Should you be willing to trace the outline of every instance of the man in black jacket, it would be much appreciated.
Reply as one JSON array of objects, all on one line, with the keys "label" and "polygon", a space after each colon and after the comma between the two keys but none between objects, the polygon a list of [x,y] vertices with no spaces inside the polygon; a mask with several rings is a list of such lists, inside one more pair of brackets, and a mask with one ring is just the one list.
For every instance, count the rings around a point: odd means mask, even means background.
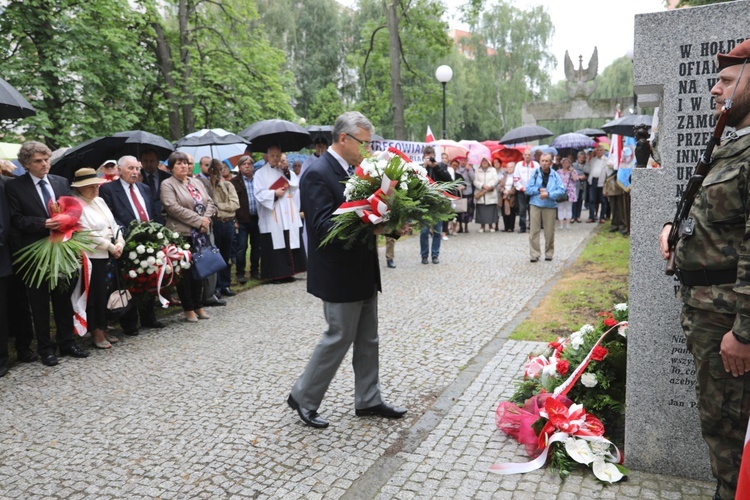
[{"label": "man in black jacket", "polygon": [[[27,172],[6,184],[6,193],[10,208],[11,224],[20,234],[20,246],[24,247],[39,240],[49,237],[50,231],[60,228],[60,222],[50,217],[48,204],[55,201],[61,196],[69,196],[69,185],[67,179],[53,175],[49,175],[51,150],[43,144],[35,141],[31,141],[23,144],[17,157]],[[51,290],[46,282],[39,287],[27,287],[28,296],[31,307],[37,341],[37,350],[44,365],[55,366],[58,362],[55,352],[58,346],[60,354],[78,358],[88,357],[88,353],[78,348],[73,339],[73,310],[70,298],[70,290],[60,285]],[[57,344],[50,339],[50,322],[49,307],[51,299],[57,331],[56,336]]]},{"label": "man in black jacket", "polygon": [[406,409],[393,407],[384,402],[380,392],[377,317],[377,295],[381,287],[376,241],[356,242],[347,250],[341,242],[333,242],[319,249],[320,242],[332,228],[332,214],[344,201],[344,183],[353,169],[362,159],[362,145],[369,149],[374,128],[365,116],[358,112],[346,112],[337,119],[333,130],[334,144],[303,173],[300,190],[302,207],[306,219],[308,239],[308,267],[307,286],[308,292],[322,299],[329,327],[316,347],[306,368],[294,385],[288,399],[289,406],[296,410],[303,423],[316,428],[325,428],[329,423],[318,414],[318,408],[331,381],[350,346],[354,346],[353,365],[355,377],[355,415],[360,416],[377,416],[389,418],[399,418],[406,414]]}]

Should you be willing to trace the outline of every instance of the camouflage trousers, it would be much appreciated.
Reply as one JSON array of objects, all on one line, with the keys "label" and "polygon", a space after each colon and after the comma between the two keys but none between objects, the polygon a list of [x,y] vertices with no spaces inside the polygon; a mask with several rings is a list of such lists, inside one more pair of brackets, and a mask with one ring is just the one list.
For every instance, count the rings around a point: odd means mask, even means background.
[{"label": "camouflage trousers", "polygon": [[719,352],[722,338],[733,326],[735,315],[718,313],[699,309],[684,305],[681,314],[681,323],[687,339],[687,347],[693,355],[696,368],[696,392],[702,435],[708,446],[712,471],[719,483],[718,492],[723,500],[734,499],[743,447],[750,411],[750,373],[736,378],[725,370]]}]

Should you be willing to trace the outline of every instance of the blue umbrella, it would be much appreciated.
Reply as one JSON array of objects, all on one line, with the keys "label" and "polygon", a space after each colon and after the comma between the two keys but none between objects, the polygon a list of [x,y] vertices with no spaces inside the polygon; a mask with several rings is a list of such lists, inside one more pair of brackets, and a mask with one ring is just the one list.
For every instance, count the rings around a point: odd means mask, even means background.
[{"label": "blue umbrella", "polygon": [[553,140],[551,144],[554,147],[558,148],[581,149],[588,147],[592,147],[596,145],[596,141],[585,135],[577,133],[567,133],[560,135]]}]

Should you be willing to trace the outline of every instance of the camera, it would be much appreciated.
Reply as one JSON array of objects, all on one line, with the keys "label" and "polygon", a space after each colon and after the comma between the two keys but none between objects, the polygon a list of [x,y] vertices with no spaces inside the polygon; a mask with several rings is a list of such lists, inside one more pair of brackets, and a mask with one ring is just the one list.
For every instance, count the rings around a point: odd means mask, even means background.
[{"label": "camera", "polygon": [[429,159],[430,162],[432,163],[436,163],[436,158],[434,156],[430,156]]}]

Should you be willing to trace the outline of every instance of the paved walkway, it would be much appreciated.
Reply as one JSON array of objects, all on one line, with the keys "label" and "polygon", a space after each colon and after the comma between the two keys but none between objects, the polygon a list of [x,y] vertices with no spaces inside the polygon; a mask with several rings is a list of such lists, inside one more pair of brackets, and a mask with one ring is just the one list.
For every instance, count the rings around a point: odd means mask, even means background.
[{"label": "paved walkway", "polygon": [[507,335],[544,293],[552,279],[578,251],[594,226],[582,224],[558,233],[555,259],[551,262],[529,263],[527,235],[499,233],[458,235],[443,243],[440,265],[421,265],[416,236],[399,242],[396,247],[397,270],[383,268],[384,292],[380,297],[381,379],[387,401],[409,407],[408,417],[396,422],[353,416],[353,379],[349,356],[335,378],[320,411],[332,424],[323,431],[305,427],[284,402],[291,386],[301,372],[325,325],[320,301],[306,293],[304,277],[291,284],[261,286],[230,299],[228,307],[211,309],[212,319],[189,325],[175,316],[164,331],[147,330],[85,360],[62,358],[59,366],[49,369],[38,363],[14,366],[0,382],[0,498],[118,499],[123,498],[436,498],[696,498],[711,498],[713,483],[633,471],[629,481],[603,488],[590,473],[573,475],[564,482],[547,469],[520,476],[500,476],[487,472],[492,463],[526,459],[523,449],[495,429],[494,407],[513,393],[513,383],[534,343],[507,341]]}]

